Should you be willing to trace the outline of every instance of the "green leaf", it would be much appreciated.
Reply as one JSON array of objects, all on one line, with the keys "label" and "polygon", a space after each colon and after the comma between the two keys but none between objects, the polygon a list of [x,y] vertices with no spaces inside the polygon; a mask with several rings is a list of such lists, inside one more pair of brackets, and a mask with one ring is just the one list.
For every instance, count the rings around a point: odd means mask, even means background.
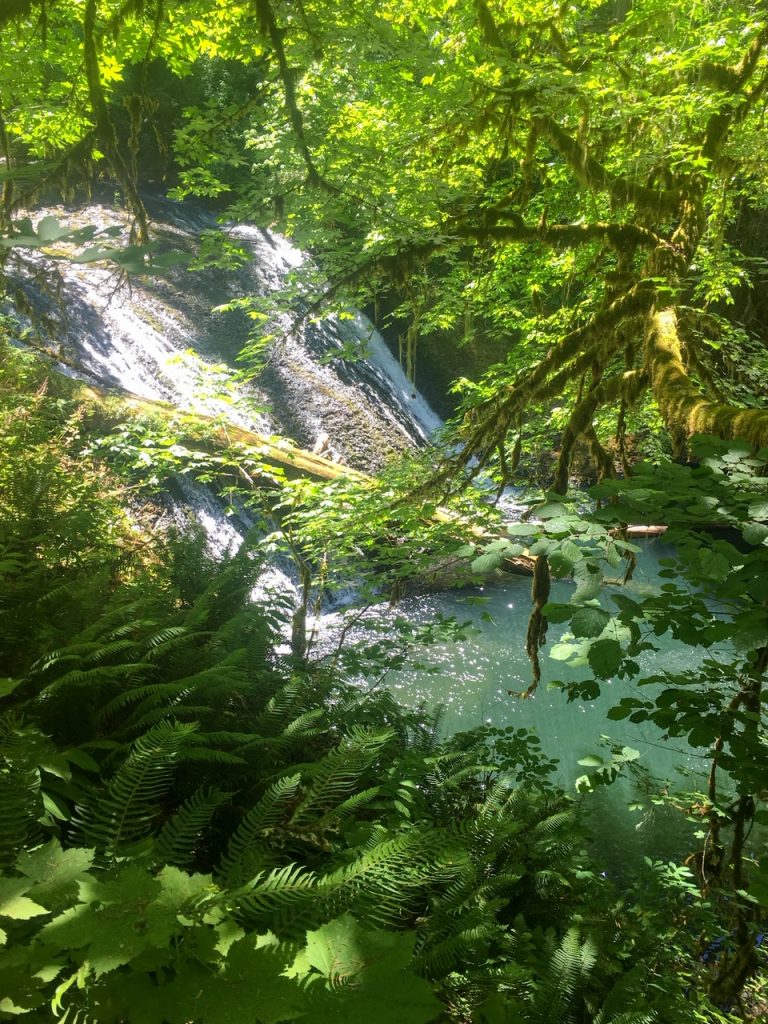
[{"label": "green leaf", "polygon": [[71,234],[70,228],[61,226],[58,220],[55,216],[49,215],[40,220],[37,227],[37,236],[42,244],[48,244],[61,239]]},{"label": "green leaf", "polygon": [[600,607],[585,607],[576,611],[571,620],[571,630],[576,637],[596,637],[600,635],[610,620],[610,614]]},{"label": "green leaf", "polygon": [[55,904],[66,898],[68,892],[74,888],[74,883],[84,875],[91,867],[94,855],[92,850],[74,848],[64,851],[57,839],[52,839],[46,844],[34,850],[22,852],[17,859],[16,864],[17,869],[35,882],[34,891],[35,896]]},{"label": "green leaf", "polygon": [[768,519],[768,500],[764,499],[757,499],[749,504],[748,509],[750,518],[757,520],[764,520]]},{"label": "green leaf", "polygon": [[538,525],[529,523],[510,523],[507,527],[508,533],[513,536],[530,536],[540,534],[542,531],[542,527]]},{"label": "green leaf", "polygon": [[639,751],[628,746],[622,746],[620,754],[620,759],[625,762],[637,760],[641,756]]},{"label": "green leaf", "polygon": [[607,711],[606,717],[610,720],[619,721],[627,718],[632,712],[632,708],[627,706],[619,705],[611,708]]},{"label": "green leaf", "polygon": [[297,958],[290,972],[294,976],[311,976],[312,972],[319,973],[331,988],[339,988],[339,992],[325,993],[313,1006],[311,1017],[313,1024],[334,1024],[341,1020],[364,1021],[368,1024],[425,1024],[436,1017],[442,1007],[433,992],[431,984],[415,975],[409,967],[416,935],[367,930],[347,914],[314,931],[307,932],[307,947]]},{"label": "green leaf", "polygon": [[223,971],[214,973],[191,960],[179,970],[174,984],[165,987],[165,1012],[171,1024],[184,1024],[188,1021],[200,1021],[206,1024],[244,1024],[248,1022],[270,1024],[292,1020],[306,1012],[307,996],[296,983],[282,975],[287,965],[287,954],[270,946],[258,948],[252,936],[247,936],[231,944]]},{"label": "green leaf", "polygon": [[9,678],[0,678],[0,699],[7,696],[11,693],[21,684],[22,680]]},{"label": "green leaf", "polygon": [[542,610],[549,622],[557,624],[569,620],[574,613],[574,609],[572,605],[553,602],[548,602]]},{"label": "green leaf", "polygon": [[88,877],[79,883],[81,903],[70,908],[47,924],[40,932],[40,941],[54,950],[84,949],[83,959],[87,960],[96,977],[106,974],[129,962],[148,949],[166,947],[183,927],[177,919],[177,904],[163,889],[161,880],[153,878],[147,870],[137,865],[129,865],[117,877],[99,883]]},{"label": "green leaf", "polygon": [[578,562],[583,558],[584,553],[580,547],[575,543],[573,541],[567,540],[561,546],[560,550],[562,555],[573,564]]},{"label": "green leaf", "polygon": [[502,555],[497,551],[486,553],[474,559],[471,564],[472,571],[481,574],[491,572],[498,568],[501,564],[503,560]]},{"label": "green leaf", "polygon": [[591,572],[587,571],[578,578],[577,586],[572,597],[573,602],[577,604],[596,599],[600,593],[602,584],[602,575],[598,572]]},{"label": "green leaf", "polygon": [[745,541],[750,544],[758,545],[763,543],[768,536],[768,526],[758,523],[750,523],[743,528],[742,535]]},{"label": "green leaf", "polygon": [[600,639],[591,645],[588,652],[588,660],[591,668],[599,678],[609,678],[617,672],[622,660],[622,651],[618,641],[611,639]]},{"label": "green leaf", "polygon": [[27,920],[37,916],[48,914],[49,910],[23,895],[31,888],[31,884],[23,879],[15,879],[1,878],[0,883],[0,916],[18,920]]}]

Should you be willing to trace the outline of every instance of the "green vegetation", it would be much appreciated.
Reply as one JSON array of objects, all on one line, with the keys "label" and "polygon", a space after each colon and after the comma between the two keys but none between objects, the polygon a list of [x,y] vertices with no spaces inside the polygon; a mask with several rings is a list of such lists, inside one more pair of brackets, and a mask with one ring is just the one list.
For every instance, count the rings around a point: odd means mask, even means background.
[{"label": "green vegetation", "polygon": [[[768,666],[768,432],[765,304],[755,287],[765,270],[767,25],[759,4],[690,2],[673,11],[656,0],[552,6],[535,0],[426,0],[349,4],[320,0],[13,0],[0,8],[0,278],[5,298],[0,355],[0,1019],[45,1024],[219,1024],[387,1020],[409,1024],[709,1024],[766,1018],[765,930],[768,919],[766,670]],[[318,317],[356,303],[382,309],[413,377],[420,338],[472,352],[443,454],[396,463],[377,479],[289,480],[265,448],[219,424],[88,396],[44,362],[31,332],[47,325],[12,281],[25,272],[56,298],[58,262],[110,264],[122,281],[190,260],[156,243],[141,188],[158,182],[232,216],[280,227],[316,256],[272,302],[237,296],[254,329],[240,356],[246,374],[257,374],[286,317]],[[704,756],[708,774],[685,792],[658,787],[628,745],[588,756],[573,794],[554,783],[552,757],[528,731],[490,727],[442,739],[434,713],[405,711],[382,686],[388,672],[414,659],[428,667],[430,644],[462,635],[460,622],[408,623],[354,638],[371,605],[430,580],[469,583],[522,556],[533,566],[533,609],[525,645],[537,689],[549,624],[569,624],[549,660],[583,668],[584,679],[561,685],[569,701],[592,700],[610,679],[622,684],[607,719],[651,722]],[[690,824],[677,861],[651,857],[612,874],[591,806],[620,775],[634,776],[649,799]],[[179,473],[210,484],[258,523],[238,553],[214,559],[197,529],[165,526],[166,495]],[[52,196],[72,202],[96,187],[119,193],[134,220],[129,238],[31,213]],[[636,552],[627,525],[661,523],[674,546],[659,589],[627,595],[608,581],[631,573]],[[548,476],[521,523],[508,523],[490,499],[527,465]],[[359,605],[342,614],[337,638],[315,637],[310,615],[326,593],[356,583]],[[207,231],[193,265],[234,271],[244,255],[225,235]],[[277,554],[294,564],[298,602],[263,586],[266,563]],[[690,653],[685,671],[647,668],[663,635]],[[567,493],[578,462],[591,459],[597,481],[588,506]],[[569,601],[552,601],[552,578],[575,581]]]}]

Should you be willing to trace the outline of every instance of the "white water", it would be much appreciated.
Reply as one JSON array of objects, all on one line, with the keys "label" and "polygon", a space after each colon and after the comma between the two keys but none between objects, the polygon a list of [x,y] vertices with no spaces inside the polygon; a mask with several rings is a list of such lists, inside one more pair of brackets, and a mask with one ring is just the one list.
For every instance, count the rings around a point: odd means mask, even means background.
[{"label": "white water", "polygon": [[[247,224],[219,228],[211,215],[196,206],[155,199],[149,206],[156,219],[160,236],[168,247],[194,253],[199,230],[220,230],[250,253],[250,260],[236,271],[174,269],[161,277],[133,278],[127,286],[109,265],[60,263],[62,302],[45,290],[30,271],[19,268],[17,280],[33,307],[55,321],[57,340],[63,340],[62,359],[99,382],[148,398],[168,400],[182,410],[223,417],[248,429],[290,437],[310,449],[323,434],[331,454],[354,468],[377,468],[400,450],[425,442],[440,425],[439,419],[413,390],[380,337],[361,314],[348,321],[332,316],[323,320],[278,314],[264,330],[281,333],[268,352],[266,370],[250,384],[237,383],[235,373],[242,369],[236,358],[255,325],[238,311],[212,313],[214,308],[245,296],[268,297],[285,287],[292,271],[313,269],[302,253],[283,237]],[[92,205],[74,210],[58,209],[33,212],[34,221],[51,212],[73,228],[92,223],[102,229],[121,222],[120,214],[109,206]],[[33,270],[43,262],[36,254],[24,258]],[[347,358],[350,352],[360,353],[360,359]]]},{"label": "white water", "polygon": [[[59,262],[60,299],[35,276],[44,262],[39,253],[24,254],[16,269],[17,281],[34,309],[53,320],[63,368],[109,387],[115,387],[143,397],[168,401],[182,411],[207,414],[262,433],[283,435],[354,468],[376,470],[400,452],[426,441],[442,424],[423,399],[415,393],[380,336],[361,313],[346,321],[334,316],[318,322],[307,317],[280,315],[275,320],[284,333],[274,344],[263,373],[252,383],[242,384],[234,376],[241,368],[236,359],[254,325],[241,313],[213,313],[212,308],[247,295],[270,296],[284,287],[291,272],[313,270],[303,254],[284,237],[247,224],[218,228],[214,217],[199,206],[154,199],[148,206],[166,246],[194,253],[201,230],[221,230],[250,253],[250,260],[237,271],[175,269],[164,276],[132,279],[127,286],[110,265]],[[224,514],[223,506],[212,493],[186,479],[180,481],[187,505],[207,531],[214,552],[236,549],[249,525]],[[103,229],[126,221],[113,207],[95,204],[83,208],[34,211],[34,222],[51,213],[73,228],[91,224]],[[288,585],[286,574],[276,569],[278,586]],[[345,358],[351,350],[360,354],[359,360]]]}]

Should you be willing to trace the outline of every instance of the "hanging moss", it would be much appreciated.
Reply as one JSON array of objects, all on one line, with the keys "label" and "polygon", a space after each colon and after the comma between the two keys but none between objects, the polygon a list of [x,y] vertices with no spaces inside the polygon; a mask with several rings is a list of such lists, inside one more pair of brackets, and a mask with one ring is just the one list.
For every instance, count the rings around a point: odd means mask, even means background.
[{"label": "hanging moss", "polygon": [[551,585],[548,562],[546,556],[540,555],[535,559],[532,587],[532,596],[533,608],[529,620],[526,641],[526,651],[531,662],[533,678],[532,684],[521,696],[526,698],[533,695],[541,679],[541,671],[539,655],[540,648],[545,644],[548,622],[543,613],[543,609],[549,599]]}]

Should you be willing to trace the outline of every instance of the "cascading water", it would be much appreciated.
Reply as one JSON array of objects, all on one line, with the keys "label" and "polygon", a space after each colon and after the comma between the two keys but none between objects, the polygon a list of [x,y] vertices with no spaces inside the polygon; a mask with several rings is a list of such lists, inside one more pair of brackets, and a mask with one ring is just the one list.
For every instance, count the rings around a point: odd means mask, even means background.
[{"label": "cascading water", "polygon": [[[156,199],[148,202],[162,244],[193,256],[200,231],[220,231],[249,254],[246,262],[235,270],[171,268],[162,276],[132,278],[130,285],[120,285],[114,270],[103,264],[59,263],[62,286],[56,296],[41,287],[41,276],[20,269],[16,282],[33,309],[53,322],[63,361],[96,380],[148,398],[166,400],[183,410],[219,415],[245,428],[289,437],[306,449],[322,443],[325,452],[351,468],[375,471],[396,454],[425,441],[441,422],[415,391],[371,324],[359,313],[352,319],[279,318],[285,333],[273,343],[257,381],[247,385],[232,386],[238,356],[254,324],[236,308],[216,313],[212,310],[244,296],[269,296],[285,286],[289,275],[305,265],[307,259],[283,237],[245,224],[222,229],[211,214],[195,205]],[[73,228],[92,223],[102,229],[119,222],[119,214],[111,207],[94,205],[73,210],[39,211],[36,218],[52,213]]]},{"label": "cascading water", "polygon": [[[174,268],[159,276],[133,278],[127,286],[109,264],[58,263],[59,286],[52,290],[39,254],[18,252],[15,283],[38,320],[46,319],[53,327],[63,367],[76,375],[150,399],[166,400],[181,410],[217,416],[248,429],[286,437],[354,469],[376,471],[400,452],[425,442],[442,424],[422,397],[418,395],[370,322],[359,313],[347,321],[334,316],[321,320],[282,317],[283,336],[276,340],[255,383],[234,383],[238,357],[253,324],[237,309],[216,313],[212,310],[244,296],[267,297],[284,288],[290,273],[306,266],[306,257],[280,235],[245,224],[222,228],[211,213],[195,203],[178,203],[156,197],[147,201],[161,244],[192,256],[197,252],[199,233],[220,231],[249,255],[245,263],[234,270]],[[216,551],[232,550],[251,524],[246,516],[228,518],[213,493],[185,478],[179,485],[183,502],[205,528]],[[114,207],[94,204],[71,210],[44,210],[33,213],[33,221],[52,214],[72,228],[95,224],[101,231],[126,220]]]}]

